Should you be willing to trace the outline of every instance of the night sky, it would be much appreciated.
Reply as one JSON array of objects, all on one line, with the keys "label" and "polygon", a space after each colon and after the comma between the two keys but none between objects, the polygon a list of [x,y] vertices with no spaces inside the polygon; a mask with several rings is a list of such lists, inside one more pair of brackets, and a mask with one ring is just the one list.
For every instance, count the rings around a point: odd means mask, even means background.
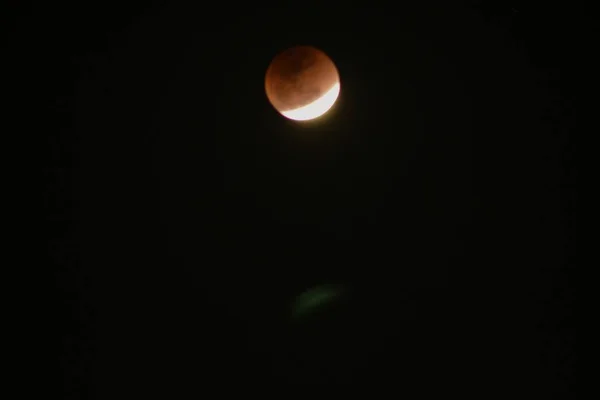
[{"label": "night sky", "polygon": [[[368,3],[335,8],[323,2],[237,6],[187,1],[93,8],[46,6],[14,26],[14,49],[22,49],[24,71],[35,72],[27,87],[51,103],[51,129],[46,130],[45,207],[49,254],[58,299],[49,306],[60,361],[56,364],[65,398],[191,398],[221,393],[263,394],[265,390],[315,383],[343,387],[367,385],[397,396],[489,396],[508,393],[513,398],[569,398],[574,396],[573,290],[569,275],[574,248],[573,151],[569,139],[575,112],[568,81],[569,46],[556,24],[559,13],[514,2],[446,2],[378,7]],[[324,117],[303,124],[284,119],[269,105],[264,90],[264,73],[275,54],[294,45],[312,45],[326,52],[337,65],[341,79],[340,99]],[[290,309],[298,294],[321,285],[344,287],[343,295],[313,315],[291,322]]]}]

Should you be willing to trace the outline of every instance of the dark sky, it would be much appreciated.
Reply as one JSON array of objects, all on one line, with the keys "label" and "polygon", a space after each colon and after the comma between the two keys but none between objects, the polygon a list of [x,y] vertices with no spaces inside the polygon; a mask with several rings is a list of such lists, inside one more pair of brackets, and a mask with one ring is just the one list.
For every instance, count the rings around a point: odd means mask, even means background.
[{"label": "dark sky", "polygon": [[[359,3],[342,9],[315,2],[258,6],[210,5],[197,2],[111,7],[57,7],[34,10],[17,25],[11,40],[22,56],[23,69],[35,76],[28,87],[52,103],[52,129],[47,133],[46,206],[50,261],[55,271],[59,300],[51,306],[61,353],[59,369],[67,398],[164,398],[200,396],[217,389],[263,393],[265,388],[309,383],[372,384],[398,395],[478,394],[479,398],[506,391],[514,396],[568,398],[574,394],[572,292],[568,271],[574,249],[573,154],[569,139],[575,112],[568,81],[569,43],[556,24],[559,13],[514,2],[448,2],[382,7]],[[263,78],[270,60],[280,51],[300,43],[320,48],[334,60],[341,75],[341,96],[332,110],[319,120],[303,124],[285,120],[267,103]],[[343,285],[348,293],[337,304],[300,324],[289,324],[289,306],[303,290],[323,284]]]}]

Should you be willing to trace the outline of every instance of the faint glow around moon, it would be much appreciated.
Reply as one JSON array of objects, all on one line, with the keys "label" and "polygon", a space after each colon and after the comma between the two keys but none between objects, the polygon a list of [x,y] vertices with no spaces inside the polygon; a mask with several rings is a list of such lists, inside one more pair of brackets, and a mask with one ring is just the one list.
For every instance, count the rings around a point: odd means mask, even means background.
[{"label": "faint glow around moon", "polygon": [[293,120],[302,121],[314,119],[323,115],[331,108],[338,98],[340,91],[340,83],[338,82],[332,86],[332,88],[326,92],[323,96],[311,103],[305,106],[292,110],[280,112],[282,115]]}]

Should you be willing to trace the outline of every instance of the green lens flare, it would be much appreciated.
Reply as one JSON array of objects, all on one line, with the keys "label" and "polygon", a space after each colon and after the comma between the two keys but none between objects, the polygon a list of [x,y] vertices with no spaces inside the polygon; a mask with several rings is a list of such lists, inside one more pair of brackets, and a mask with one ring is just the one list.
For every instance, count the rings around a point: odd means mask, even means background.
[{"label": "green lens flare", "polygon": [[333,285],[322,285],[310,289],[299,295],[292,304],[292,318],[297,319],[308,315],[325,305],[329,304],[338,298],[343,294],[343,289],[341,286]]}]

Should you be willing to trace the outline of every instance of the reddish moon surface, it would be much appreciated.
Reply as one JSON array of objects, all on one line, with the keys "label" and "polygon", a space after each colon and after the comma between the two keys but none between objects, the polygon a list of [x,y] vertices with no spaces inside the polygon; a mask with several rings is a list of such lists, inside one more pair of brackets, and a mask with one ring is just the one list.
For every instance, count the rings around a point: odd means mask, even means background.
[{"label": "reddish moon surface", "polygon": [[268,99],[275,109],[285,117],[295,120],[308,120],[316,118],[324,114],[333,106],[339,94],[340,86],[338,70],[333,62],[323,51],[311,46],[297,46],[286,50],[275,56],[267,70],[265,78],[265,88]]}]

